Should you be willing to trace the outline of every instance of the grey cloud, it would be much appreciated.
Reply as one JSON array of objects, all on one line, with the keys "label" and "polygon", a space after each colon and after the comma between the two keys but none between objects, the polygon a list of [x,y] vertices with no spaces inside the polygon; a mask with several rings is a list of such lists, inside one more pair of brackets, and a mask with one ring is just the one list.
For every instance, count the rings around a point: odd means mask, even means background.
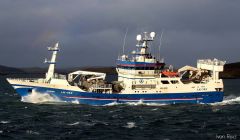
[{"label": "grey cloud", "polygon": [[[135,46],[135,35],[143,31],[152,31],[161,32],[164,28],[164,36],[163,45],[161,49],[161,54],[165,59],[167,63],[173,64],[179,66],[186,64],[194,64],[198,58],[212,58],[216,57],[231,62],[239,61],[239,57],[238,53],[240,49],[239,45],[240,23],[239,9],[240,1],[234,0],[149,0],[118,0],[114,1],[110,0],[70,0],[50,0],[52,1],[42,0],[31,1],[27,0],[2,0],[0,4],[0,64],[5,65],[21,67],[38,66],[45,66],[41,63],[44,57],[49,56],[45,48],[58,40],[62,48],[59,57],[59,67],[86,66],[110,66],[115,64],[115,60],[121,52],[124,34],[127,27],[129,28],[128,37],[126,41],[126,52],[130,52]],[[156,50],[160,40],[156,40],[152,50]]]}]

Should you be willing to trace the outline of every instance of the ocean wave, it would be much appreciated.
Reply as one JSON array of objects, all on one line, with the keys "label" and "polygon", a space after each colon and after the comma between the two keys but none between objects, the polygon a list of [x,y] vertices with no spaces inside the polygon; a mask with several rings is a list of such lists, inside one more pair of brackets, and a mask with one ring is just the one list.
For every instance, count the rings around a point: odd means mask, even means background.
[{"label": "ocean wave", "polygon": [[66,125],[72,126],[79,125],[81,123],[79,122],[75,122],[73,123],[68,124]]},{"label": "ocean wave", "polygon": [[123,126],[123,127],[131,129],[132,128],[136,127],[136,123],[134,122],[127,122],[127,125]]},{"label": "ocean wave", "polygon": [[28,96],[23,96],[21,99],[22,102],[35,103],[35,104],[42,103],[57,102],[64,102],[57,97],[53,95],[51,95],[47,93],[40,93],[34,90],[33,89],[32,93],[27,95]]},{"label": "ocean wave", "polygon": [[26,130],[26,133],[32,135],[39,135],[40,133],[36,131],[30,130]]},{"label": "ocean wave", "polygon": [[77,100],[74,100],[69,103],[75,104],[79,104],[81,103]]},{"label": "ocean wave", "polygon": [[77,121],[75,122],[66,124],[66,125],[71,126],[79,126],[77,125],[84,126],[89,126],[87,127],[91,126],[90,127],[95,125],[98,123],[92,122],[87,122],[81,121]]},{"label": "ocean wave", "polygon": [[58,103],[63,104],[79,104],[81,103],[77,100],[69,101],[64,101],[59,98],[58,97],[48,93],[37,92],[36,90],[33,90],[31,94],[29,94],[26,96],[21,97],[21,101],[24,102],[38,104],[60,104]]},{"label": "ocean wave", "polygon": [[226,96],[222,102],[213,103],[210,105],[229,105],[236,104],[240,104],[240,97],[238,96],[232,95],[228,95],[230,96]]},{"label": "ocean wave", "polygon": [[10,121],[0,121],[1,124],[6,124],[10,123]]},{"label": "ocean wave", "polygon": [[140,100],[139,102],[127,102],[125,103],[113,102],[102,106],[115,106],[120,105],[135,106],[164,106],[168,104],[153,103],[145,103]]}]

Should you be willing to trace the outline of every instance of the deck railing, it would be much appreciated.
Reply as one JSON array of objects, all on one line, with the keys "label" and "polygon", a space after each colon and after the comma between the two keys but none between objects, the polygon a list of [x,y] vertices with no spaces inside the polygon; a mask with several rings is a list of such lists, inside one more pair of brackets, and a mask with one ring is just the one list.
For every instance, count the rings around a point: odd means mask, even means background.
[{"label": "deck railing", "polygon": [[37,78],[6,78],[9,80],[21,81],[28,82],[41,82],[39,81],[44,82],[45,79]]},{"label": "deck railing", "polygon": [[96,84],[92,86],[94,90],[95,89],[112,89],[112,84],[109,84],[99,85]]},{"label": "deck railing", "polygon": [[66,80],[66,78],[67,80],[66,75],[59,74],[55,73],[54,75],[54,79],[59,79]]},{"label": "deck railing", "polygon": [[202,64],[212,65],[221,66],[225,65],[226,61],[221,61],[217,59],[212,60],[210,59],[207,59],[203,60],[198,60],[197,63]]}]

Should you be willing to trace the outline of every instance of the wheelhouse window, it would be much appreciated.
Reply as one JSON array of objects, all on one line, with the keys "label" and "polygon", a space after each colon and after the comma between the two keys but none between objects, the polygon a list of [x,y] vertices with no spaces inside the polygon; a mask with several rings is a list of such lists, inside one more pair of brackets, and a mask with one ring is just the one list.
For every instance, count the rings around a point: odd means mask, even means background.
[{"label": "wheelhouse window", "polygon": [[131,66],[133,67],[129,66],[121,66],[119,65],[116,67],[124,69],[137,70],[155,70],[155,67],[139,67],[133,66],[135,67]]},{"label": "wheelhouse window", "polygon": [[174,84],[178,84],[180,82],[177,80],[171,80],[171,83]]},{"label": "wheelhouse window", "polygon": [[169,84],[169,81],[165,80],[162,80],[161,83],[164,84]]}]

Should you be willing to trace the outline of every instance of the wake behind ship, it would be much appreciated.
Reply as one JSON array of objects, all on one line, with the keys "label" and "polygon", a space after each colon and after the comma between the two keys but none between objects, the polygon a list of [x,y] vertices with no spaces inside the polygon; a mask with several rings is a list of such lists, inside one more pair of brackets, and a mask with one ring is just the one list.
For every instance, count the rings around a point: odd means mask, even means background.
[{"label": "wake behind ship", "polygon": [[112,103],[124,103],[133,102],[165,104],[188,103],[208,103],[221,102],[223,99],[224,91],[222,79],[219,79],[219,72],[222,72],[225,62],[216,59],[212,60],[209,59],[197,61],[197,67],[186,66],[174,71],[171,67],[166,68],[164,62],[153,56],[149,50],[150,46],[150,42],[154,40],[155,36],[155,32],[148,33],[144,31],[144,33],[137,35],[137,48],[129,55],[123,55],[118,58],[116,70],[118,74],[118,80],[110,83],[105,81],[106,74],[97,72],[83,71],[79,70],[68,74],[69,75],[62,75],[55,73],[55,67],[57,54],[59,50],[58,42],[54,47],[47,48],[52,52],[52,57],[50,61],[46,60],[44,61],[49,64],[49,68],[45,78],[35,79],[17,79],[7,78],[8,82],[13,86],[17,93],[23,97],[33,93],[33,92],[37,92],[41,94],[48,94],[51,96],[58,97],[60,100],[68,102],[77,101],[82,104],[97,105],[104,105]]}]

